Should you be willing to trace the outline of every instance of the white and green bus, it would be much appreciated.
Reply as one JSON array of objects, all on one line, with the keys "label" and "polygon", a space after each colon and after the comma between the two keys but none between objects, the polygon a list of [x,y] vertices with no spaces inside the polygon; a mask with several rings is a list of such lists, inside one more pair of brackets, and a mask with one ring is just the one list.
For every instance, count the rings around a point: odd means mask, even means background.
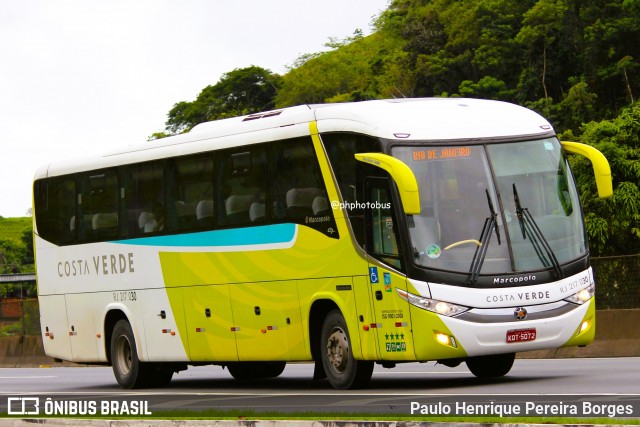
[{"label": "white and green bus", "polygon": [[587,145],[559,141],[549,123],[534,112],[510,103],[469,99],[406,99],[323,105],[306,105],[201,124],[187,133],[77,161],[52,162],[38,170],[34,182],[34,228],[41,321],[45,352],[53,358],[84,363],[111,364],[117,381],[125,388],[167,385],[174,373],[193,365],[224,365],[237,380],[279,376],[288,362],[315,362],[314,378],[326,378],[334,388],[362,387],[369,381],[375,362],[389,369],[403,362],[436,361],[452,367],[464,362],[476,377],[502,376],[510,372],[516,352],[590,344],[595,334],[594,284],[582,211],[566,153],[584,154],[591,160],[601,198],[612,194],[610,170],[604,155]]}]

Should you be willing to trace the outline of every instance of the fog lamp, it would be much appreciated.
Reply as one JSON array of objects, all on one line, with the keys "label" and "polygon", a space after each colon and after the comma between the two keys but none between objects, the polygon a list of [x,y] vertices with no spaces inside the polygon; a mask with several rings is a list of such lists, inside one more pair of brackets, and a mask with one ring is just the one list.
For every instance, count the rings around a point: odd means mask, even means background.
[{"label": "fog lamp", "polygon": [[580,326],[576,335],[578,335],[587,330],[590,326],[590,321],[588,320],[584,320]]},{"label": "fog lamp", "polygon": [[457,346],[456,342],[454,337],[448,335],[443,333],[434,331],[435,333],[435,337],[438,342],[444,345],[450,346],[456,348]]}]

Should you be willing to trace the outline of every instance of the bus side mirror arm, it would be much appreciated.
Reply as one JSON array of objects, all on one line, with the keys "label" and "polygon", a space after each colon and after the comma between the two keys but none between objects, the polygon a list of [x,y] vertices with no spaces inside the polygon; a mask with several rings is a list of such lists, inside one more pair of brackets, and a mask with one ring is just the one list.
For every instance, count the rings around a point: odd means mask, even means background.
[{"label": "bus side mirror arm", "polygon": [[407,165],[400,160],[388,155],[380,153],[356,153],[355,158],[359,161],[370,164],[376,167],[383,169],[389,173],[399,189],[400,196],[405,214],[409,215],[420,214],[420,201],[417,181],[413,172]]},{"label": "bus side mirror arm", "polygon": [[591,161],[594,172],[599,198],[607,198],[613,196],[613,191],[611,171],[609,164],[605,156],[600,151],[593,147],[585,144],[566,141],[562,141],[561,143],[564,149],[569,153],[581,155],[588,158]]}]

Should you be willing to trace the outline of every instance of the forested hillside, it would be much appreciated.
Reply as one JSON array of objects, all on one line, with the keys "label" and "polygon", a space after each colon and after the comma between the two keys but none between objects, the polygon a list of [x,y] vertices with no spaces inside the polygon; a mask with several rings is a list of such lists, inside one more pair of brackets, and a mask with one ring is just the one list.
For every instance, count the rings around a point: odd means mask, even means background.
[{"label": "forested hillside", "polygon": [[0,217],[0,274],[24,272],[32,272],[34,267],[33,254],[32,227],[32,217],[16,218],[6,218]]},{"label": "forested hillside", "polygon": [[396,0],[377,20],[375,33],[368,37],[358,37],[330,52],[309,56],[308,60],[285,75],[276,99],[277,107],[310,102],[324,102],[396,97],[450,96],[467,96],[506,100],[533,108],[551,119],[558,130],[579,129],[581,123],[611,117],[632,103],[640,87],[640,0],[464,0]]},{"label": "forested hillside", "polygon": [[640,94],[640,0],[395,0],[375,21],[373,34],[365,37],[360,30],[345,40],[330,39],[327,51],[302,55],[283,77],[257,66],[230,71],[215,84],[204,89],[195,101],[179,101],[168,114],[166,133],[154,134],[154,138],[187,131],[200,122],[299,104],[403,97],[460,96],[506,100],[532,108],[547,117],[561,137],[591,144],[603,151],[611,163],[614,177],[614,196],[606,200],[597,199],[589,163],[581,159],[573,159],[585,208],[587,227],[594,254],[640,253],[640,104],[635,101]]}]

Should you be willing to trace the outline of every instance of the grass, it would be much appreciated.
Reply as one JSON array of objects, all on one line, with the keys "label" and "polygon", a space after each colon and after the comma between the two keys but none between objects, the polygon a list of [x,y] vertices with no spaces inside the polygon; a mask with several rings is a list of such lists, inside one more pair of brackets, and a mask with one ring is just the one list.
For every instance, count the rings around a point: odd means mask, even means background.
[{"label": "grass", "polygon": [[32,219],[31,217],[27,217],[7,218],[0,217],[0,239],[14,240],[21,243],[21,237],[25,229],[31,227]]},{"label": "grass", "polygon": [[197,419],[226,420],[273,420],[348,421],[390,421],[460,423],[488,423],[511,424],[551,424],[574,425],[638,425],[638,418],[590,418],[552,417],[510,417],[488,416],[476,417],[470,416],[466,417],[462,416],[418,416],[388,415],[324,413],[292,413],[286,415],[282,413],[255,413],[251,411],[230,411],[209,410],[201,412],[178,411],[154,412],[151,417],[158,419],[178,419],[182,420]]},{"label": "grass", "polygon": [[17,335],[22,335],[23,331],[23,326],[21,321],[18,321],[13,323],[7,324],[0,326],[0,337],[12,336]]},{"label": "grass", "polygon": [[[475,417],[451,416],[431,416],[378,415],[345,413],[318,413],[304,412],[284,414],[279,412],[257,412],[246,410],[235,410],[227,411],[211,409],[203,411],[154,411],[152,415],[146,416],[102,415],[90,416],[64,416],[64,418],[130,419],[145,420],[235,420],[245,421],[262,420],[274,421],[291,420],[314,421],[342,421],[367,422],[404,422],[457,423],[501,424],[506,425],[522,424],[577,425],[638,425],[638,418],[583,418],[561,417],[510,417],[488,416]],[[45,416],[33,417],[36,418],[45,418]]]}]

